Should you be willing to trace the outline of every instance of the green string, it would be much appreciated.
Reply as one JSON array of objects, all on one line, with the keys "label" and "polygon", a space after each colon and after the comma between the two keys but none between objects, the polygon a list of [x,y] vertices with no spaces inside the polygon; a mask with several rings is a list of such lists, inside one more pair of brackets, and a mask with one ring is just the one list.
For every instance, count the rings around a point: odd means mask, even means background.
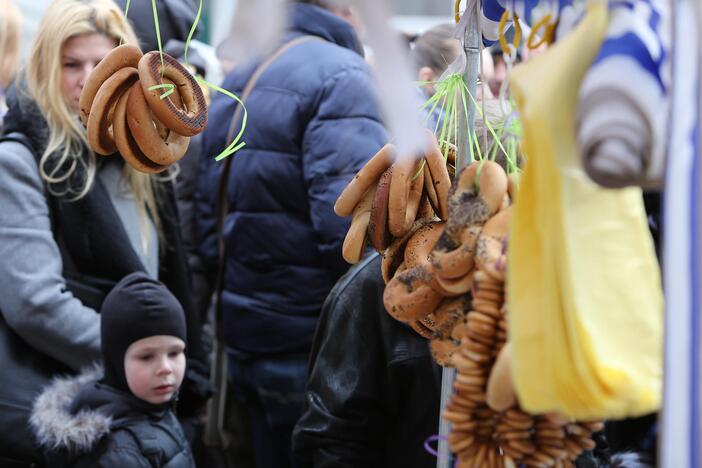
[{"label": "green string", "polygon": [[175,85],[170,83],[166,83],[162,84],[158,84],[150,86],[148,89],[150,91],[158,89],[167,89],[167,91],[163,93],[160,97],[161,101],[162,100],[174,93],[175,89]]},{"label": "green string", "polygon": [[240,105],[243,107],[243,115],[241,127],[231,144],[215,157],[215,161],[219,161],[227,157],[239,150],[245,146],[245,142],[240,141],[246,127],[248,116],[246,107],[239,97],[232,93],[224,89],[210,83],[196,76],[197,81],[235,100]]},{"label": "green string", "polygon": [[195,31],[200,19],[203,4],[203,0],[200,0],[198,9],[196,17],[192,27],[191,28],[188,37],[187,36],[184,52],[184,59],[186,64],[189,64],[188,57],[189,46]]},{"label": "green string", "polygon": [[151,0],[154,21],[157,40],[158,48],[160,56],[161,64],[161,79],[163,79],[164,70],[165,66],[164,61],[163,54],[159,24],[156,4],[156,0]]}]

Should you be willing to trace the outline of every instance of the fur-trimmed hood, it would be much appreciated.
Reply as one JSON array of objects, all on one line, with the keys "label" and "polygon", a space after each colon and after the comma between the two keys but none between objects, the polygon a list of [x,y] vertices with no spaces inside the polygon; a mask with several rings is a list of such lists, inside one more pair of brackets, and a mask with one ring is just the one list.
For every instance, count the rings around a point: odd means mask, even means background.
[{"label": "fur-trimmed hood", "polygon": [[122,392],[98,381],[103,375],[103,367],[95,366],[84,370],[77,376],[56,378],[35,400],[30,421],[36,440],[43,450],[49,452],[67,452],[72,455],[77,455],[91,451],[102,438],[117,428],[138,420],[160,421],[173,405],[173,401],[158,405],[154,405],[139,399],[131,394]]},{"label": "fur-trimmed hood", "polygon": [[110,432],[111,418],[98,410],[92,409],[81,410],[72,415],[71,406],[83,387],[98,380],[102,375],[102,368],[98,365],[86,369],[77,376],[55,378],[51,384],[45,388],[35,401],[30,419],[30,424],[37,440],[41,447],[50,451],[61,450],[67,450],[73,453],[89,452],[100,439]]}]

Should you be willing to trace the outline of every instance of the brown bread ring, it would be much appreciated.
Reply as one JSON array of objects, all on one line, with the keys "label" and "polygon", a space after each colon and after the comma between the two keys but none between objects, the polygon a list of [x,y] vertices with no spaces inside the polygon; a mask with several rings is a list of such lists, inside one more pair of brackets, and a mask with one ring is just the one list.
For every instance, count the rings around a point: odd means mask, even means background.
[{"label": "brown bread ring", "polygon": [[[460,347],[450,339],[433,339],[430,343],[430,348],[432,356],[439,365],[443,367],[452,367],[452,356],[456,355]],[[464,421],[470,420],[470,416],[468,414],[467,417]]]},{"label": "brown bread ring", "polygon": [[431,284],[436,290],[445,296],[453,297],[463,295],[470,291],[473,280],[473,269],[464,276],[465,277],[449,279],[444,278],[437,274],[435,276],[435,281]]},{"label": "brown bread ring", "polygon": [[191,139],[172,131],[168,132],[167,139],[164,141],[159,134],[158,125],[154,123],[155,119],[145,99],[141,86],[133,86],[129,91],[127,107],[127,123],[132,134],[139,147],[146,156],[155,163],[161,165],[170,165],[178,161],[184,156]]},{"label": "brown bread ring", "polygon": [[430,222],[415,231],[408,240],[404,250],[404,261],[408,268],[420,265],[430,265],[429,256],[437,241],[442,234],[445,222]]},{"label": "brown bread ring", "polygon": [[[508,181],[505,172],[499,164],[489,160],[475,162],[465,167],[458,175],[450,193],[449,208],[450,217],[454,218],[461,225],[482,224],[499,210],[504,196],[507,192]],[[466,210],[466,203],[473,198],[477,198],[482,202]],[[484,205],[484,213],[482,209]]]},{"label": "brown bread ring", "polygon": [[481,231],[481,226],[468,226],[461,231],[458,238],[452,237],[448,229],[445,229],[443,234],[437,242],[430,256],[430,260],[437,272],[437,275],[444,279],[448,279],[463,278],[473,267],[474,261],[475,246]]},{"label": "brown bread ring", "polygon": [[383,299],[386,310],[396,320],[406,323],[418,320],[436,309],[442,298],[438,293],[429,287],[428,283],[431,279],[431,275],[426,267],[420,265],[406,270],[394,276],[392,280],[387,284],[384,292]]},{"label": "brown bread ring", "polygon": [[372,204],[368,232],[371,244],[376,250],[380,252],[388,248],[392,240],[387,221],[388,215],[388,209],[389,191],[392,174],[392,167],[389,167],[380,177]]},{"label": "brown bread ring", "polygon": [[359,202],[370,186],[378,181],[383,173],[392,165],[395,157],[395,147],[391,144],[386,144],[367,162],[344,189],[338,198],[335,203],[334,210],[337,215],[343,217],[351,215],[355,207]]},{"label": "brown bread ring", "polygon": [[429,339],[433,339],[434,333],[431,328],[428,327],[423,320],[415,320],[409,324],[412,329],[424,338]]},{"label": "brown bread ring", "polygon": [[104,82],[119,70],[128,67],[137,69],[139,61],[143,55],[140,49],[134,45],[124,44],[113,49],[102,59],[91,73],[83,87],[79,100],[79,115],[84,125],[87,125],[87,123],[95,97]]},{"label": "brown bread ring", "polygon": [[[154,118],[153,121],[155,124],[161,139],[165,141],[168,137],[172,131],[162,124],[159,120]],[[177,88],[174,88],[174,92],[169,95],[166,99],[171,99],[176,107],[183,108],[183,103],[180,94]],[[176,85],[170,79],[164,78],[163,80],[165,84],[169,84]]]},{"label": "brown bread ring", "polygon": [[[126,121],[126,110],[128,98],[128,92],[125,92],[119,100],[114,112],[113,121],[113,130],[115,142],[120,154],[127,163],[136,170],[145,173],[157,173],[165,171],[168,167],[155,164],[142,153],[138,145],[131,134]],[[131,86],[140,86],[137,82]]]},{"label": "brown bread ring", "polygon": [[425,130],[427,136],[427,140],[425,152],[425,157],[432,181],[432,186],[437,196],[437,203],[434,207],[436,214],[443,220],[448,219],[448,197],[451,186],[451,180],[448,171],[445,159],[438,146],[436,138],[432,132]]},{"label": "brown bread ring", "polygon": [[414,232],[431,221],[427,219],[418,219],[407,234],[399,238],[394,239],[383,254],[383,258],[381,264],[381,272],[386,285],[398,271],[399,265],[403,263],[404,255],[404,250],[407,242]]},{"label": "brown bread ring", "polygon": [[507,264],[505,248],[509,232],[509,228],[512,212],[512,208],[508,208],[494,216],[486,223],[476,245],[475,257],[475,261],[479,269],[483,271],[498,281],[504,282],[507,268]]},{"label": "brown bread ring", "polygon": [[433,331],[432,338],[444,339],[449,337],[454,326],[467,312],[469,304],[463,297],[455,299],[445,298],[433,313],[421,320]]},{"label": "brown bread ring", "polygon": [[370,208],[375,192],[375,187],[370,187],[354,210],[351,225],[343,243],[342,250],[342,256],[348,263],[353,264],[358,263],[362,257],[367,244],[368,234],[367,236],[370,219]]},{"label": "brown bread ring", "polygon": [[393,166],[388,205],[388,226],[391,234],[396,237],[400,237],[408,232],[416,218],[423,192],[424,179],[421,173],[417,176],[423,160],[417,160],[410,157],[398,159]]},{"label": "brown bread ring", "polygon": [[501,350],[494,364],[487,383],[487,405],[497,412],[505,411],[516,404],[517,400],[512,379],[511,370],[511,347],[508,342]]},{"label": "brown bread ring", "polygon": [[109,155],[115,153],[117,149],[112,133],[110,129],[112,122],[109,115],[121,97],[138,78],[137,70],[132,67],[127,67],[119,70],[104,82],[93,99],[91,110],[87,122],[87,139],[90,146],[95,153],[102,155]]},{"label": "brown bread ring", "polygon": [[[163,54],[164,68],[161,74],[161,59],[158,51],[152,51],[143,55],[138,64],[139,76],[145,98],[157,119],[170,129],[184,136],[193,136],[203,131],[207,124],[207,104],[201,88],[190,72],[185,69],[176,59],[167,54]],[[148,89],[153,86],[161,84],[161,76],[169,79],[175,84],[183,103],[184,109],[176,106],[171,99],[160,99],[165,89]]]}]

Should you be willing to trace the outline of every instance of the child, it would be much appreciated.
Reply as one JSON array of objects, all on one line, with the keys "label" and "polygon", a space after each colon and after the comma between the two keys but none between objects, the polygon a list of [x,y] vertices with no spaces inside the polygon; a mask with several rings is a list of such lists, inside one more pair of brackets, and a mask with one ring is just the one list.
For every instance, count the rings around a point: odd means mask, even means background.
[{"label": "child", "polygon": [[104,375],[98,380],[98,369],[92,369],[76,377],[57,379],[36,399],[30,423],[50,466],[131,467],[195,467],[188,444],[172,410],[185,370],[185,354],[186,327],[184,313],[180,304],[164,285],[137,271],[127,276],[114,287],[107,296],[101,310],[101,350],[104,363]]}]

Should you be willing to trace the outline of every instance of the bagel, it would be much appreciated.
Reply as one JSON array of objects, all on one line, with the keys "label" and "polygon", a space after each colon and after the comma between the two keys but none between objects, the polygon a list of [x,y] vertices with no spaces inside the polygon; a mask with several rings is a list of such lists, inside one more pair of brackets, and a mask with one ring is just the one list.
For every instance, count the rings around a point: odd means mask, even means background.
[{"label": "bagel", "polygon": [[408,240],[404,250],[404,261],[408,268],[423,264],[429,264],[429,258],[433,248],[439,238],[442,235],[445,222],[431,222],[416,230]]},{"label": "bagel", "polygon": [[[145,173],[157,173],[165,171],[168,167],[159,165],[153,162],[142,153],[138,145],[131,134],[126,121],[126,112],[128,97],[128,91],[121,96],[115,109],[113,120],[113,127],[114,139],[119,152],[123,158],[130,166],[139,171]],[[134,83],[131,87],[140,87],[139,83]]]},{"label": "bagel", "polygon": [[[203,131],[207,124],[207,104],[201,88],[190,72],[186,69],[175,59],[167,54],[163,54],[163,69],[161,65],[161,54],[157,51],[151,51],[141,57],[138,64],[139,78],[146,101],[156,117],[160,121],[168,128],[184,136],[193,136]],[[161,77],[167,78],[174,83],[183,102],[183,108],[179,107],[169,98],[161,99],[162,89],[149,89],[162,83]]]},{"label": "bagel", "polygon": [[475,246],[481,231],[481,226],[469,226],[461,231],[458,239],[452,238],[448,230],[446,229],[435,245],[430,256],[430,260],[437,272],[437,275],[443,279],[448,279],[463,278],[473,268],[474,262]]},{"label": "bagel", "polygon": [[386,249],[392,241],[392,237],[389,231],[387,222],[390,181],[392,176],[392,167],[389,167],[380,177],[372,204],[368,232],[371,244],[376,250],[380,252]]},{"label": "bagel", "polygon": [[444,298],[436,310],[436,311],[430,314],[422,320],[433,332],[432,338],[444,339],[449,338],[454,327],[462,317],[468,313],[470,303],[464,296],[457,298]]},{"label": "bagel", "polygon": [[407,156],[407,158],[401,158],[393,164],[388,205],[388,226],[391,234],[396,237],[400,237],[408,232],[416,218],[423,192],[424,179],[420,172],[422,161]]},{"label": "bagel", "polygon": [[351,215],[355,207],[372,184],[378,181],[383,173],[392,165],[395,155],[395,147],[391,144],[386,144],[367,162],[344,189],[336,201],[334,208],[335,213],[339,216],[345,217]]},{"label": "bagel", "polygon": [[388,313],[397,320],[406,323],[410,323],[423,317],[434,311],[443,297],[427,285],[432,278],[426,267],[420,265],[405,270],[394,276],[386,286],[383,296],[384,305]]},{"label": "bagel", "polygon": [[104,82],[118,71],[126,67],[137,68],[139,61],[143,55],[140,49],[134,45],[124,44],[113,49],[104,57],[92,71],[83,87],[79,100],[79,115],[84,125],[87,125],[87,123],[95,97]]},{"label": "bagel", "polygon": [[415,320],[409,324],[412,329],[424,338],[428,339],[432,339],[434,335],[433,330],[427,326],[423,320]]},{"label": "bagel", "polygon": [[383,254],[383,258],[381,264],[381,273],[386,284],[389,282],[399,269],[399,265],[404,264],[404,250],[407,242],[415,231],[432,221],[431,220],[425,219],[418,219],[413,225],[409,232],[402,237],[394,239]]},{"label": "bagel", "polygon": [[118,101],[122,96],[138,78],[137,70],[132,67],[126,67],[118,70],[103,83],[94,97],[87,121],[87,139],[90,146],[96,154],[109,155],[115,153],[117,149],[111,129],[112,121],[111,115]]},{"label": "bagel", "polygon": [[166,131],[166,139],[164,140],[159,133],[160,122],[155,121],[146,101],[141,86],[133,86],[129,91],[127,107],[127,122],[132,135],[143,153],[152,161],[159,165],[169,165],[175,163],[184,156],[190,142],[190,138],[181,135],[173,131]]},{"label": "bagel", "polygon": [[366,193],[354,210],[351,225],[343,243],[342,250],[342,256],[348,263],[353,264],[358,263],[362,257],[367,244],[368,234],[368,228],[370,220],[370,208],[377,188],[371,187]]},{"label": "bagel", "polygon": [[433,205],[435,212],[442,220],[446,220],[448,216],[448,196],[451,186],[451,182],[445,159],[439,148],[434,134],[427,130],[425,131],[428,135],[425,152],[425,157],[428,169],[431,175],[432,187],[437,196],[436,205]]},{"label": "bagel", "polygon": [[471,225],[482,225],[500,209],[504,196],[507,192],[508,184],[507,176],[501,166],[493,161],[483,160],[468,165],[459,173],[449,195],[449,216],[452,226],[460,227]]},{"label": "bagel", "polygon": [[434,279],[435,281],[430,285],[442,295],[449,297],[459,296],[465,294],[470,291],[473,280],[473,270],[470,270],[464,277],[448,279],[436,274]]}]

